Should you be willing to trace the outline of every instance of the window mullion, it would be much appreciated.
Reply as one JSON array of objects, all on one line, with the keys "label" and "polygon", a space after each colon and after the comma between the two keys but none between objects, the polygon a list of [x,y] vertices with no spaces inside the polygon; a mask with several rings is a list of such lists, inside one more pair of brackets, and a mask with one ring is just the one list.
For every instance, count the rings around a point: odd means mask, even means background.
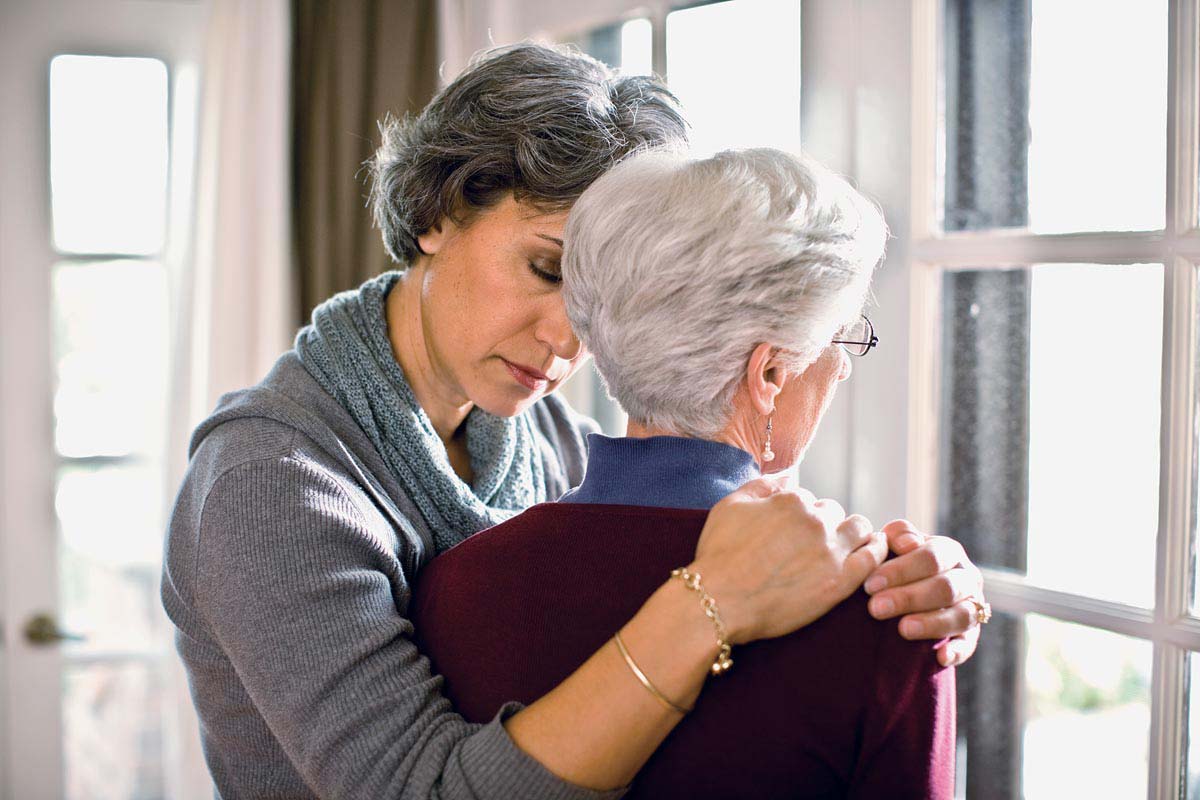
[{"label": "window mullion", "polygon": [[1200,257],[1200,237],[1190,237],[1171,243],[1162,231],[1061,234],[1035,234],[1024,232],[996,232],[961,234],[919,241],[914,244],[913,255],[915,259],[949,268],[975,268],[1009,264],[1030,265],[1042,263],[1077,263],[1100,264],[1162,263],[1172,249]]},{"label": "window mullion", "polygon": [[652,36],[651,55],[653,72],[664,80],[667,78],[666,19],[670,9],[669,3],[665,1],[654,3],[650,12]]},{"label": "window mullion", "polygon": [[1200,0],[1172,0],[1170,7],[1170,48],[1168,86],[1167,172],[1168,190],[1166,219],[1169,231],[1177,237],[1197,228],[1197,209],[1200,199],[1198,184],[1200,169],[1200,75]]},{"label": "window mullion", "polygon": [[1152,800],[1175,800],[1187,796],[1183,782],[1186,768],[1186,718],[1188,679],[1188,653],[1184,650],[1168,643],[1156,643],[1151,692],[1152,717],[1149,748],[1149,762],[1150,768],[1148,797]]},{"label": "window mullion", "polygon": [[1186,258],[1169,258],[1165,264],[1161,434],[1160,502],[1156,591],[1158,622],[1170,624],[1189,614],[1192,598],[1193,539],[1196,515],[1196,475],[1197,321],[1197,270]]}]

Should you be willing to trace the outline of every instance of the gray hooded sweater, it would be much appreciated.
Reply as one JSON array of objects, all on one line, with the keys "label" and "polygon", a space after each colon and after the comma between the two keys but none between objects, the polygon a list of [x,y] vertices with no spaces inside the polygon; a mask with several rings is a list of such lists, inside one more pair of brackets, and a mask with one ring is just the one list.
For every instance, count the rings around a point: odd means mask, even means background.
[{"label": "gray hooded sweater", "polygon": [[[439,693],[441,681],[412,642],[412,625],[405,615],[415,575],[435,554],[432,534],[359,427],[289,351],[258,386],[223,396],[214,414],[198,427],[190,445],[190,463],[168,527],[161,592],[198,712],[206,760],[221,798],[531,798],[592,800],[619,797],[624,791],[592,792],[560,780],[515,746],[501,723],[522,707],[510,703],[487,725],[467,724]],[[551,395],[532,407],[549,497],[557,497],[581,481],[586,457],[585,438],[596,426]]]}]

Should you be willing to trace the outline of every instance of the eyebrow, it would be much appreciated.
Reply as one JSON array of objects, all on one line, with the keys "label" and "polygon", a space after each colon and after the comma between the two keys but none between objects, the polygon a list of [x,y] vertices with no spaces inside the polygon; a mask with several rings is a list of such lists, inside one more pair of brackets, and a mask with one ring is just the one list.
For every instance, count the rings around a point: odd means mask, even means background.
[{"label": "eyebrow", "polygon": [[563,242],[561,239],[553,237],[543,234],[536,234],[538,237],[553,243],[557,245],[561,248],[563,246]]}]

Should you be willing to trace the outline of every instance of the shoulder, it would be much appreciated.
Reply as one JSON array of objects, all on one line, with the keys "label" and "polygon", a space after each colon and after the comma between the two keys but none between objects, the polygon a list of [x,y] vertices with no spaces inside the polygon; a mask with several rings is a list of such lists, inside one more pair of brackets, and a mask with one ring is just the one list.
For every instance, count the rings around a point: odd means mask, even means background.
[{"label": "shoulder", "polygon": [[239,418],[216,426],[193,456],[176,502],[168,529],[165,566],[184,588],[205,573],[214,580],[229,569],[252,569],[260,573],[332,569],[339,565],[385,572],[401,583],[429,559],[420,537],[399,526],[348,470],[300,431],[277,421],[257,418]]}]

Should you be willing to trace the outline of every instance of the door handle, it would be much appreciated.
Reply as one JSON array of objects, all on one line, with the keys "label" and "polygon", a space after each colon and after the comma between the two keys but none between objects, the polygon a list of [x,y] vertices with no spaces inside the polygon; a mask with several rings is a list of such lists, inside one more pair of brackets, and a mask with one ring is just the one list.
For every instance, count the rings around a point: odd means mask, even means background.
[{"label": "door handle", "polygon": [[23,628],[25,639],[30,643],[37,646],[44,646],[63,641],[83,641],[87,638],[82,635],[65,632],[59,629],[55,619],[49,614],[41,613],[30,617]]}]

